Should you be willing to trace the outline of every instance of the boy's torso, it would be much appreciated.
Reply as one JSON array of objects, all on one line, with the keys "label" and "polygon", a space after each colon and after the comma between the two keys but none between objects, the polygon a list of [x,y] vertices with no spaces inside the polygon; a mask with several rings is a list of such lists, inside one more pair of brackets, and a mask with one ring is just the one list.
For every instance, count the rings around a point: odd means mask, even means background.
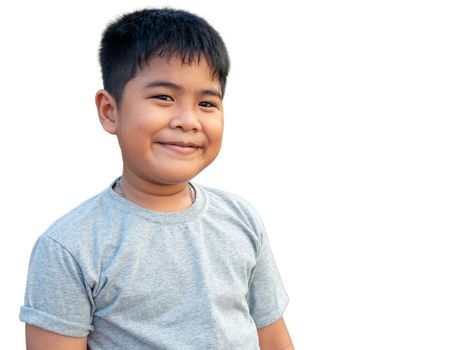
[{"label": "boy's torso", "polygon": [[[168,214],[151,212],[136,206],[108,190],[77,209],[68,217],[75,222],[66,222],[67,218],[56,224],[47,235],[58,242],[74,256],[80,267],[91,307],[93,331],[88,335],[89,349],[127,348],[144,349],[164,348],[171,349],[195,348],[236,349],[258,349],[255,321],[250,317],[247,296],[250,279],[258,254],[258,241],[257,232],[261,230],[251,213],[238,200],[233,200],[221,192],[212,192],[198,186],[199,200],[188,211]],[[60,228],[75,228],[68,233]]]}]

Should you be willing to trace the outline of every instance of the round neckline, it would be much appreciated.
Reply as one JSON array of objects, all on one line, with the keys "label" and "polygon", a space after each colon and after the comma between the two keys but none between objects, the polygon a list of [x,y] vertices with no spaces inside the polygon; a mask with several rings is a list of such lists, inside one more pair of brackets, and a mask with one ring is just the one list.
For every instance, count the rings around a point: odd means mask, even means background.
[{"label": "round neckline", "polygon": [[206,197],[205,193],[200,186],[191,182],[190,183],[196,192],[195,200],[191,206],[185,209],[178,211],[162,212],[149,209],[142,207],[135,203],[123,197],[114,191],[113,188],[118,180],[117,177],[107,189],[107,194],[110,199],[118,208],[126,213],[137,215],[142,217],[148,220],[160,223],[177,223],[190,220],[198,216],[201,210],[205,207],[206,201]]}]

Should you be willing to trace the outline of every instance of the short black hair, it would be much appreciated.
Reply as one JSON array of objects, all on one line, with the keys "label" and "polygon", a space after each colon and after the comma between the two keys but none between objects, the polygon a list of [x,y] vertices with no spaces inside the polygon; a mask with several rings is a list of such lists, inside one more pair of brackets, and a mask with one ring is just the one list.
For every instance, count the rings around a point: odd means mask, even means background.
[{"label": "short black hair", "polygon": [[228,53],[225,45],[219,33],[204,19],[187,11],[167,8],[161,9],[145,9],[125,14],[107,26],[102,36],[99,54],[104,89],[111,93],[118,103],[121,99],[125,85],[155,55],[169,59],[174,56],[178,56],[183,63],[191,64],[195,61],[199,62],[202,57],[206,59],[215,77],[221,85],[222,95],[224,95],[226,82],[230,64]]}]

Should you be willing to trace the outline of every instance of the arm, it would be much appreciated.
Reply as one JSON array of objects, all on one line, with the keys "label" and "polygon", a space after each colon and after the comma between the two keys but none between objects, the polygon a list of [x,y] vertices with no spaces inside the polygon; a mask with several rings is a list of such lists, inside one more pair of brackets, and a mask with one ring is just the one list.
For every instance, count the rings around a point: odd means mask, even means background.
[{"label": "arm", "polygon": [[51,332],[35,326],[26,323],[26,346],[27,350],[59,350],[63,349],[72,350],[87,350],[87,337],[70,337]]},{"label": "arm", "polygon": [[265,327],[257,329],[258,334],[260,349],[263,350],[294,350],[294,347],[283,318],[280,318],[279,320]]}]

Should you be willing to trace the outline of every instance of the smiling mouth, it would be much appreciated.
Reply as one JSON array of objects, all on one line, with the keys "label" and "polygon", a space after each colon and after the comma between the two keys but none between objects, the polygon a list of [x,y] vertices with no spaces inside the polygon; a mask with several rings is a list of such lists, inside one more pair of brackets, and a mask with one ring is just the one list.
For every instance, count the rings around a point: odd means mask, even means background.
[{"label": "smiling mouth", "polygon": [[157,142],[160,144],[164,146],[173,146],[183,148],[201,148],[201,146],[192,143],[176,142]]},{"label": "smiling mouth", "polygon": [[183,155],[187,155],[195,153],[195,152],[203,147],[200,146],[192,143],[178,142],[157,142],[157,144],[161,145],[163,148],[172,152]]}]

